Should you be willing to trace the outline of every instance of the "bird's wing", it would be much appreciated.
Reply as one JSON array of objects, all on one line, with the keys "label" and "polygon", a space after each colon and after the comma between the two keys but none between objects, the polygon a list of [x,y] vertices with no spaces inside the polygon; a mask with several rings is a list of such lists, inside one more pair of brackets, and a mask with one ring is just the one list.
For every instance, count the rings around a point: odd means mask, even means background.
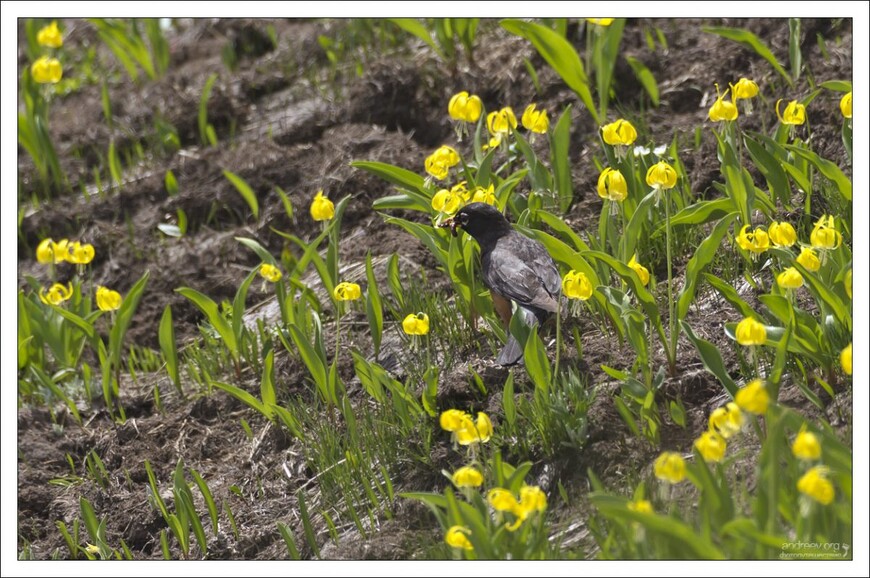
[{"label": "bird's wing", "polygon": [[514,231],[498,240],[491,250],[482,254],[483,281],[492,290],[515,301],[520,305],[533,307],[547,311],[554,312],[558,310],[558,303],[556,299],[561,281],[554,262],[542,244]]}]

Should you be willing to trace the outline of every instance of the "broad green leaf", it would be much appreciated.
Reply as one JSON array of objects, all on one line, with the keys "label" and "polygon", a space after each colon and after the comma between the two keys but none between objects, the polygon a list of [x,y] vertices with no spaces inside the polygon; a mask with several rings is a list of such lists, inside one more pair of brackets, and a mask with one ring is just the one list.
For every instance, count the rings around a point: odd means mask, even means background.
[{"label": "broad green leaf", "polygon": [[703,27],[702,30],[707,33],[715,34],[727,39],[737,42],[743,46],[754,51],[768,62],[787,82],[790,86],[794,85],[792,79],[770,50],[756,35],[749,31],[741,28],[719,27]]},{"label": "broad green leaf", "polygon": [[279,264],[269,251],[265,248],[257,241],[253,239],[242,237],[235,237],[235,240],[239,242],[254,251],[263,263],[266,263],[277,267]]},{"label": "broad green leaf", "polygon": [[683,331],[699,352],[704,366],[707,370],[717,378],[732,398],[736,395],[738,388],[736,384],[730,376],[727,371],[718,348],[710,342],[696,336],[691,327],[685,321],[681,321],[680,324]]},{"label": "broad green leaf", "polygon": [[410,18],[389,18],[388,20],[406,32],[416,37],[424,42],[443,60],[447,59],[445,54],[432,38],[426,27],[418,20]]},{"label": "broad green leaf", "polygon": [[[628,259],[635,253],[637,242],[642,239],[642,232],[649,219],[650,211],[655,201],[657,192],[653,190],[646,194],[637,206],[626,225],[622,236],[621,243],[623,243],[622,254]],[[602,219],[610,217],[602,215]]]},{"label": "broad green leaf", "polygon": [[109,337],[109,353],[110,359],[116,368],[120,367],[122,342],[134,315],[139,302],[141,299],[150,274],[147,270],[138,281],[131,288],[127,294],[123,299],[121,305],[116,313],[114,321]]},{"label": "broad green leaf", "polygon": [[513,371],[510,371],[504,386],[502,398],[502,407],[507,425],[510,430],[512,430],[516,423],[517,415],[517,407],[514,398],[514,380]]},{"label": "broad green leaf", "polygon": [[329,397],[328,392],[328,380],[327,369],[323,360],[311,344],[308,338],[297,325],[292,325],[287,328],[302,359],[313,378],[318,389],[323,396],[324,401],[328,401]]},{"label": "broad green leaf", "polygon": [[731,285],[717,277],[708,273],[701,273],[705,280],[711,285],[739,312],[742,317],[750,317],[760,318],[748,303],[740,297],[736,290]]},{"label": "broad green leaf", "polygon": [[197,470],[191,468],[190,472],[199,488],[207,507],[212,524],[213,535],[217,536],[219,529],[218,524],[219,520],[217,507],[212,494],[207,484]]},{"label": "broad green leaf", "polygon": [[274,381],[274,349],[271,349],[264,360],[263,373],[261,381],[261,398],[263,405],[267,408],[277,403]]},{"label": "broad green leaf", "polygon": [[787,176],[781,162],[776,158],[762,145],[748,136],[744,134],[744,142],[749,153],[755,165],[766,179],[770,187],[771,195],[782,203],[787,206],[791,204],[791,192]]},{"label": "broad green leaf", "polygon": [[366,276],[368,284],[366,298],[366,312],[375,354],[376,357],[379,353],[383,330],[383,306],[376,278],[375,277],[372,264],[371,251],[366,254]]},{"label": "broad green leaf", "polygon": [[[552,379],[552,370],[546,352],[545,346],[538,336],[537,328],[532,328],[525,342],[524,357],[526,369],[537,391],[548,392]],[[520,317],[518,314],[513,317]]]},{"label": "broad green leaf", "polygon": [[250,271],[237,290],[232,306],[232,312],[231,327],[238,344],[241,345],[242,341],[243,320],[246,304],[247,293],[251,284],[258,273],[260,267],[255,267]]},{"label": "broad green leaf", "polygon": [[[398,186],[415,193],[425,198],[428,198],[428,193],[424,185],[424,178],[417,174],[408,170],[385,163],[372,161],[355,161],[351,163],[351,167],[362,169]],[[425,204],[426,210],[428,210],[428,204]]]},{"label": "broad green leaf", "polygon": [[254,215],[256,221],[259,217],[259,209],[257,195],[245,180],[228,170],[223,170],[223,174],[233,185],[246,202]]},{"label": "broad green leaf", "polygon": [[801,147],[790,145],[785,145],[785,148],[795,154],[804,158],[816,167],[822,175],[834,183],[845,200],[852,201],[852,182],[835,163],[821,157],[811,151]]},{"label": "broad green leaf", "polygon": [[555,126],[550,133],[550,155],[553,172],[554,187],[559,199],[559,208],[563,213],[567,211],[573,201],[573,194],[571,170],[570,153],[571,105],[569,105],[560,116]]},{"label": "broad green leaf", "polygon": [[233,385],[221,382],[213,381],[211,385],[231,395],[243,403],[261,414],[268,419],[273,420],[273,410],[266,406],[255,397],[246,391]]},{"label": "broad green leaf", "polygon": [[291,559],[296,560],[300,560],[301,556],[295,544],[295,541],[293,537],[292,532],[288,526],[281,522],[277,522],[277,527],[285,542]]},{"label": "broad green leaf", "polygon": [[846,93],[852,91],[852,84],[850,81],[838,80],[829,80],[819,84],[820,87],[837,92],[841,92]]},{"label": "broad green leaf", "polygon": [[678,296],[678,302],[676,312],[678,321],[684,319],[695,296],[696,288],[699,281],[699,275],[708,264],[713,261],[720,248],[722,240],[738,213],[732,213],[719,221],[709,236],[702,241],[687,265],[684,285]]},{"label": "broad green leaf", "polygon": [[200,140],[202,145],[206,146],[210,145],[212,140],[208,134],[209,123],[208,122],[208,103],[212,89],[218,77],[218,73],[212,73],[207,79],[204,85],[198,108],[198,125]]},{"label": "broad green leaf", "polygon": [[587,108],[595,123],[600,124],[601,120],[591,94],[583,63],[573,46],[556,32],[542,25],[520,20],[501,20],[501,26],[511,33],[529,40],[540,54],[580,98]]},{"label": "broad green leaf", "polygon": [[176,289],[176,291],[194,303],[205,315],[208,321],[221,337],[229,350],[234,359],[238,357],[238,345],[230,323],[222,316],[216,303],[207,296],[191,288],[184,287]]},{"label": "broad green leaf", "polygon": [[159,343],[166,363],[168,373],[173,382],[179,390],[181,386],[178,359],[178,353],[172,317],[171,305],[167,305],[164,309],[159,325],[158,336]]},{"label": "broad green leaf", "polygon": [[[737,209],[736,205],[731,198],[726,197],[713,200],[703,201],[699,201],[688,206],[681,210],[671,217],[671,226],[682,225],[693,225],[704,224],[721,218]],[[663,222],[652,236],[657,237],[665,232],[665,225]]]},{"label": "broad green leaf", "polygon": [[659,92],[656,80],[650,70],[639,60],[631,56],[625,56],[636,77],[648,94],[654,106],[658,107],[660,102]]}]

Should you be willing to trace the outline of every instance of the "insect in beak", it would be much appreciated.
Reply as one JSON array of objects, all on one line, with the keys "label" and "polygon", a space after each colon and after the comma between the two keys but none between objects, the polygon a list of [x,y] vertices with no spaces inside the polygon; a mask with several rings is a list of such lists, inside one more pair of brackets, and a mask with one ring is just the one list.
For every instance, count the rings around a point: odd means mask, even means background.
[{"label": "insect in beak", "polygon": [[454,218],[450,218],[443,221],[439,226],[439,228],[443,228],[450,227],[452,236],[455,237],[458,235],[457,230],[459,224]]}]

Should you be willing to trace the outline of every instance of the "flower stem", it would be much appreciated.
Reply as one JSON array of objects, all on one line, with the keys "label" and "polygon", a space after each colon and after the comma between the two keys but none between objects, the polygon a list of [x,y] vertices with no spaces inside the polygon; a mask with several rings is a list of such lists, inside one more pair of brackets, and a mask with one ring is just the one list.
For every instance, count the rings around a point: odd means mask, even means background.
[{"label": "flower stem", "polygon": [[676,358],[677,336],[675,332],[675,325],[676,321],[675,316],[673,294],[672,263],[671,240],[670,205],[670,199],[667,195],[665,199],[666,227],[666,249],[667,271],[667,289],[669,313],[669,330],[670,346],[666,348],[669,366],[669,372],[672,377],[676,374]]}]

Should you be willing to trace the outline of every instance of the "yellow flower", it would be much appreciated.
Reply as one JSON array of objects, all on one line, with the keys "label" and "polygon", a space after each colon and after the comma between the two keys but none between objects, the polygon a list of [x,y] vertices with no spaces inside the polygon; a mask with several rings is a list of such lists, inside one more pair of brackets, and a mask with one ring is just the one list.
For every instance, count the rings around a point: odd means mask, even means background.
[{"label": "yellow flower", "polygon": [[71,282],[66,286],[59,283],[54,283],[46,292],[45,288],[41,288],[39,294],[40,299],[43,303],[55,305],[59,305],[67,300],[71,297],[73,292]]},{"label": "yellow flower", "polygon": [[489,418],[484,412],[478,412],[476,421],[472,422],[469,415],[463,421],[463,427],[455,432],[457,441],[461,445],[468,445],[476,443],[489,441],[493,432],[493,428]]},{"label": "yellow flower", "polygon": [[599,177],[597,187],[598,194],[601,198],[621,202],[626,198],[628,193],[626,179],[620,171],[608,167],[602,171]]},{"label": "yellow flower", "polygon": [[[730,88],[723,94],[718,94],[716,101],[714,103],[709,110],[708,115],[711,121],[715,122],[726,121],[734,121],[738,116],[738,111],[736,105],[732,102],[725,101],[724,99],[729,93],[731,89]],[[719,89],[717,83],[716,88],[718,93]]]},{"label": "yellow flower", "polygon": [[736,327],[735,333],[738,343],[745,346],[756,345],[763,345],[766,341],[766,326],[752,317],[747,317],[738,323]]},{"label": "yellow flower", "polygon": [[424,163],[426,172],[439,180],[443,180],[447,177],[450,168],[458,164],[460,160],[458,153],[452,148],[446,145],[442,145],[426,158]]},{"label": "yellow flower", "polygon": [[546,510],[547,506],[547,501],[546,494],[537,486],[532,486],[524,485],[520,491],[520,498],[519,503],[521,515],[519,516],[524,519],[531,513],[536,512],[542,512]]},{"label": "yellow flower", "polygon": [[821,266],[821,262],[813,249],[806,247],[802,247],[801,252],[796,259],[797,262],[809,271],[814,272],[818,271]]},{"label": "yellow flower", "polygon": [[843,370],[847,375],[852,375],[852,343],[851,343],[843,349],[840,354],[840,363]]},{"label": "yellow flower", "polygon": [[735,397],[735,403],[744,411],[757,415],[763,415],[767,410],[770,399],[763,381],[760,379],[756,379],[745,386],[738,391]]},{"label": "yellow flower", "polygon": [[259,270],[259,274],[265,279],[273,283],[278,282],[282,278],[282,274],[279,268],[268,263],[262,263]]},{"label": "yellow flower", "polygon": [[679,454],[674,452],[663,452],[656,460],[654,464],[654,473],[657,478],[670,483],[675,484],[681,482],[685,477],[685,473],[686,469],[685,462]]},{"label": "yellow flower", "polygon": [[100,553],[100,549],[98,546],[88,543],[86,543],[85,549],[88,553],[92,554],[96,554]]},{"label": "yellow flower", "polygon": [[724,437],[713,431],[708,430],[695,440],[694,445],[705,461],[709,463],[719,463],[723,458],[727,448],[727,444]]},{"label": "yellow flower", "polygon": [[485,189],[479,185],[475,188],[471,197],[471,202],[481,202],[492,205],[495,205],[497,201],[494,190],[494,184],[490,184],[488,188]]},{"label": "yellow flower", "polygon": [[432,198],[431,205],[434,210],[450,215],[454,214],[463,204],[463,199],[461,195],[446,189],[440,189]]},{"label": "yellow flower", "polygon": [[50,83],[56,83],[60,81],[62,77],[62,67],[58,59],[42,56],[31,65],[31,74],[35,82],[43,84]]},{"label": "yellow flower", "polygon": [[797,235],[792,225],[787,222],[778,222],[774,221],[768,228],[768,235],[771,241],[778,247],[791,247],[797,240]]},{"label": "yellow flower", "polygon": [[810,236],[810,240],[813,247],[819,249],[835,249],[839,247],[842,242],[842,236],[836,228],[835,223],[834,216],[830,215],[824,215],[816,222]]},{"label": "yellow flower", "polygon": [[757,254],[765,252],[770,246],[769,237],[767,232],[760,228],[756,228],[752,233],[748,232],[749,225],[744,225],[736,238],[737,244],[744,250]]},{"label": "yellow flower", "polygon": [[726,406],[718,408],[711,413],[709,420],[709,429],[716,432],[724,438],[727,439],[741,431],[744,421],[743,415],[738,405],[733,402],[729,402]]},{"label": "yellow flower", "polygon": [[797,490],[823,505],[828,505],[833,501],[835,493],[833,485],[826,477],[828,470],[822,466],[816,466],[807,471],[805,475],[801,477],[797,484]]},{"label": "yellow flower", "polygon": [[799,459],[809,461],[818,459],[821,455],[821,445],[816,435],[810,432],[805,431],[805,426],[797,435],[792,445],[792,454]]},{"label": "yellow flower", "polygon": [[622,119],[618,120],[601,128],[604,142],[610,145],[630,145],[637,139],[637,133],[634,127],[629,121]]},{"label": "yellow flower", "polygon": [[482,112],[482,100],[476,95],[471,95],[466,91],[461,91],[453,96],[450,100],[448,106],[448,112],[450,117],[459,121],[472,122],[477,122]]},{"label": "yellow flower", "polygon": [[478,487],[482,485],[484,481],[483,475],[480,471],[473,467],[465,466],[458,469],[452,476],[453,483],[458,487]]},{"label": "yellow flower", "polygon": [[430,327],[428,315],[424,313],[420,312],[419,313],[407,315],[402,324],[405,333],[411,335],[427,335]]},{"label": "yellow flower", "polygon": [[37,43],[41,46],[53,48],[59,48],[63,46],[63,41],[61,33],[57,26],[57,22],[53,21],[50,25],[44,27],[37,32]]},{"label": "yellow flower", "polygon": [[455,525],[450,527],[445,535],[445,542],[453,548],[460,548],[466,550],[473,550],[473,546],[467,536],[471,534],[471,530],[464,526]]},{"label": "yellow flower", "polygon": [[527,106],[522,116],[522,125],[527,129],[536,133],[546,133],[549,127],[549,121],[546,110],[536,110],[536,106],[534,103]]},{"label": "yellow flower", "polygon": [[77,241],[68,245],[68,250],[67,259],[70,263],[82,265],[90,263],[93,259],[95,255],[94,247],[90,244],[82,244]]},{"label": "yellow flower", "polygon": [[112,311],[119,309],[122,303],[122,298],[119,293],[102,286],[98,286],[95,297],[97,305],[100,310],[105,312]]},{"label": "yellow flower", "polygon": [[643,286],[647,285],[650,277],[648,269],[636,261],[636,255],[633,255],[630,261],[628,262],[628,266],[634,270],[637,274]]},{"label": "yellow flower", "polygon": [[776,278],[777,284],[784,289],[797,289],[803,285],[803,277],[797,269],[793,267],[789,267],[780,273]]},{"label": "yellow flower", "polygon": [[509,490],[499,487],[497,487],[490,490],[487,495],[487,500],[492,507],[497,511],[515,513],[519,508],[519,504],[514,495]]},{"label": "yellow flower", "polygon": [[59,243],[55,243],[52,239],[46,237],[38,246],[36,252],[37,261],[42,264],[60,263],[66,259],[68,254],[68,241],[65,239]]},{"label": "yellow flower", "polygon": [[605,27],[610,26],[615,19],[613,18],[586,18],[587,21],[591,23],[596,25]]},{"label": "yellow flower", "polygon": [[849,269],[845,275],[843,281],[845,290],[849,299],[852,299],[852,269]]},{"label": "yellow flower", "polygon": [[563,294],[569,298],[574,299],[587,300],[592,296],[593,290],[591,283],[584,273],[571,270],[563,279],[562,284]]},{"label": "yellow flower", "polygon": [[323,195],[323,190],[317,192],[310,208],[310,214],[315,221],[322,221],[332,219],[334,216],[334,204],[328,198]]},{"label": "yellow flower", "polygon": [[652,505],[649,501],[641,499],[642,500],[633,501],[628,503],[627,507],[629,510],[641,513],[651,514],[655,512]]},{"label": "yellow flower", "polygon": [[517,121],[515,115],[510,107],[505,107],[498,111],[494,111],[487,115],[487,127],[493,138],[490,143],[490,146],[496,146],[504,136],[517,127]]},{"label": "yellow flower", "polygon": [[839,105],[842,114],[845,118],[850,119],[852,118],[852,90],[842,97]]},{"label": "yellow flower", "polygon": [[440,416],[439,422],[442,429],[446,431],[455,432],[464,427],[463,424],[466,418],[471,422],[471,418],[467,413],[460,410],[451,409],[443,412]]},{"label": "yellow flower", "polygon": [[749,99],[757,96],[759,90],[757,84],[753,81],[744,77],[739,80],[732,88],[732,94],[735,101],[742,99]]},{"label": "yellow flower", "polygon": [[781,99],[776,102],[776,113],[781,123],[787,125],[803,125],[806,120],[806,109],[804,105],[794,101],[789,102],[782,113],[780,113],[780,104],[783,100]]},{"label": "yellow flower", "polygon": [[333,296],[338,301],[350,301],[359,299],[361,296],[361,290],[359,284],[348,282],[340,282],[334,289]]},{"label": "yellow flower", "polygon": [[671,189],[676,185],[677,175],[673,167],[663,160],[649,167],[646,177],[647,184],[655,189]]}]

